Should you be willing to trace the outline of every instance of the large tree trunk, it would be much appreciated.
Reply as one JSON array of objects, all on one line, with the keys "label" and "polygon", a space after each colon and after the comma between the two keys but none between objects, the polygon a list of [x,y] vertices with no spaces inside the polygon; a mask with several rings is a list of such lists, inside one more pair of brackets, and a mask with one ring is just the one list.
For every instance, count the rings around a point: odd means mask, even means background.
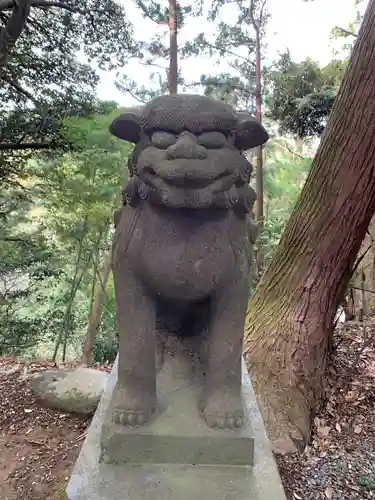
[{"label": "large tree trunk", "polygon": [[303,447],[309,437],[312,411],[323,395],[323,380],[335,313],[375,208],[375,0],[370,0],[362,26],[345,76],[316,156],[300,197],[294,209],[274,257],[261,281],[251,302],[247,316],[245,354],[260,407],[276,452],[290,452]]},{"label": "large tree trunk", "polygon": [[177,31],[177,4],[176,0],[169,0],[169,21],[168,19],[170,42],[170,56],[168,78],[168,85],[170,94],[177,94],[178,88],[178,54]]},{"label": "large tree trunk", "polygon": [[1,70],[8,62],[11,52],[23,30],[30,12],[30,0],[19,0],[13,3],[12,11],[3,29],[0,29],[0,73],[1,75]]},{"label": "large tree trunk", "polygon": [[87,366],[92,366],[92,349],[95,341],[96,335],[100,322],[102,305],[111,269],[112,255],[112,249],[106,253],[103,264],[102,271],[95,288],[94,298],[88,324],[83,350],[82,363]]}]

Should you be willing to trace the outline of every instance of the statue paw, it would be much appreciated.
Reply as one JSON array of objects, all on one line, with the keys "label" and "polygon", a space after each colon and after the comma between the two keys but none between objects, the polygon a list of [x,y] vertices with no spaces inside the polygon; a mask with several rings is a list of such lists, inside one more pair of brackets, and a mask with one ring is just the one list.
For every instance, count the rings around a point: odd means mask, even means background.
[{"label": "statue paw", "polygon": [[141,426],[148,422],[155,410],[155,396],[151,396],[145,391],[141,391],[116,385],[112,398],[111,407],[112,405],[112,419],[114,423],[132,427]]},{"label": "statue paw", "polygon": [[243,412],[241,396],[233,394],[231,391],[218,391],[209,397],[208,397],[206,401],[202,403],[201,411],[208,427],[212,428],[227,429],[237,429],[242,427],[244,423],[244,412]]},{"label": "statue paw", "polygon": [[144,425],[149,419],[151,415],[150,413],[132,410],[127,410],[115,409],[112,413],[112,417],[114,422],[125,426],[130,426],[135,427]]}]

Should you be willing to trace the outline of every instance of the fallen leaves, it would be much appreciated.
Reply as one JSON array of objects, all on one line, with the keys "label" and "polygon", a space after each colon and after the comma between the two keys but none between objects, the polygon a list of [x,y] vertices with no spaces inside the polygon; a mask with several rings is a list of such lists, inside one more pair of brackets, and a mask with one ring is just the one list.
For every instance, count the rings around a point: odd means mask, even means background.
[{"label": "fallen leaves", "polygon": [[344,396],[345,401],[349,402],[354,401],[358,398],[358,392],[354,390],[349,390],[345,396],[345,398]]},{"label": "fallen leaves", "polygon": [[0,465],[1,476],[0,487],[0,497],[21,500],[35,500],[50,499],[54,489],[61,489],[61,483],[70,471],[79,453],[89,421],[57,410],[43,408],[36,404],[35,400],[27,384],[28,377],[34,373],[57,366],[49,362],[33,363],[20,360],[13,360],[9,358],[0,358],[0,416],[1,442]]},{"label": "fallen leaves", "polygon": [[[326,399],[323,406],[317,411],[314,419],[311,443],[303,454],[277,458],[280,473],[288,500],[375,500],[375,464],[374,460],[375,440],[375,421],[373,417],[375,397],[375,349],[362,349],[364,341],[362,331],[363,326],[352,323],[345,325],[346,332],[337,331],[335,340],[339,347],[333,358],[333,362],[328,368],[325,381]],[[358,352],[362,352],[358,361]],[[375,320],[373,330],[375,336]]]},{"label": "fallen leaves", "polygon": [[330,486],[328,486],[325,490],[324,494],[327,499],[332,499],[333,495],[333,488]]}]

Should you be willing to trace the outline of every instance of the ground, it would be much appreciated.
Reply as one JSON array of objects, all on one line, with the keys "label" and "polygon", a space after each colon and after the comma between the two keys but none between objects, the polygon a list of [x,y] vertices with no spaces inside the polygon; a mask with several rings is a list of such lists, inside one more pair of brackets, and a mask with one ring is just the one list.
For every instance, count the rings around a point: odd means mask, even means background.
[{"label": "ground", "polygon": [[324,500],[375,499],[375,323],[354,323],[350,322],[336,331],[334,339],[336,350],[326,380],[327,399],[315,416],[312,441],[303,454],[286,457],[276,457],[288,500]]},{"label": "ground", "polygon": [[[338,330],[335,336],[336,350],[331,367],[327,375],[327,400],[315,417],[312,443],[302,455],[276,458],[288,500],[324,500],[375,499],[375,325],[350,323]],[[56,367],[48,362],[26,362],[18,359],[0,358],[0,499],[5,500],[63,500],[66,484],[83,442],[90,419],[84,419],[56,410],[39,407],[27,385],[27,377],[30,373]]]},{"label": "ground", "polygon": [[26,362],[18,359],[0,358],[0,499],[5,500],[63,500],[65,488],[74,463],[78,456],[90,419],[77,417],[57,410],[39,407],[27,385],[27,376],[32,373],[55,368],[54,364],[46,362]]}]

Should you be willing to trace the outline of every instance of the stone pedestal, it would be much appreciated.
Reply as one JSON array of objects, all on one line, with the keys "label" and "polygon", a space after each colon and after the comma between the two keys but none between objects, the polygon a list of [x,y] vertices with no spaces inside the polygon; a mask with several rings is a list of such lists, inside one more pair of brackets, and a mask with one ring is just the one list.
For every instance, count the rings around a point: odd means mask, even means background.
[{"label": "stone pedestal", "polygon": [[[231,438],[226,431],[208,431],[199,422],[198,412],[193,410],[189,400],[194,393],[185,379],[187,366],[178,368],[169,365],[169,370],[159,374],[161,383],[164,376],[176,390],[176,394],[165,395],[165,404],[161,404],[160,421],[154,420],[142,432],[113,428],[106,420],[106,415],[117,376],[117,367],[116,363],[94,418],[67,488],[66,495],[68,500],[273,500],[285,500],[285,496],[247,371],[243,364],[243,394],[247,415],[251,424]],[[109,459],[114,459],[116,438],[119,445],[133,463],[105,463]],[[179,375],[173,383],[168,374],[177,369]],[[221,444],[226,450],[215,455]],[[199,443],[200,439],[208,444],[207,448]],[[128,451],[124,449],[126,441],[130,443]],[[254,465],[234,465],[240,462]],[[102,460],[101,439],[104,448]],[[186,444],[186,450],[182,450],[182,443]],[[210,461],[216,465],[207,465]],[[148,447],[142,448],[148,442]],[[157,444],[151,446],[152,441]]]},{"label": "stone pedestal", "polygon": [[163,367],[157,377],[157,393],[158,409],[151,421],[142,427],[134,428],[113,424],[110,414],[106,415],[102,433],[102,460],[107,463],[160,464],[169,463],[191,465],[253,465],[254,440],[248,411],[244,401],[245,417],[245,425],[239,430],[209,429],[199,413],[199,400],[203,385],[203,377],[200,364],[194,355],[194,351],[189,349],[189,345],[183,345],[176,341],[166,352]]}]

